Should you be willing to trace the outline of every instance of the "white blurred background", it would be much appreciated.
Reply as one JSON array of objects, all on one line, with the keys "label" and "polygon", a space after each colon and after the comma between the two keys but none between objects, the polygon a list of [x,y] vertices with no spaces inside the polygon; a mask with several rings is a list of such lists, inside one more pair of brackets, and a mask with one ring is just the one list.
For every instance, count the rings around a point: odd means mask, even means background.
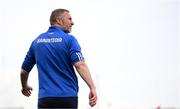
[{"label": "white blurred background", "polygon": [[[52,11],[57,8],[65,8],[70,10],[75,25],[73,27],[72,33],[78,40],[82,48],[83,53],[97,87],[98,93],[98,102],[94,109],[156,109],[158,106],[172,109],[180,107],[180,32],[179,28],[180,24],[180,0],[0,0],[0,40],[1,38],[0,47],[0,109],[9,108],[36,109],[37,105],[38,83],[36,65],[30,73],[29,83],[34,89],[31,97],[27,98],[21,94],[20,76],[19,75],[22,63],[26,53],[33,39],[34,39],[41,33],[47,31],[49,24],[49,17]],[[79,78],[79,85],[80,89],[79,94],[79,109],[89,109],[88,102],[88,96],[89,90],[88,88],[81,78]]]}]

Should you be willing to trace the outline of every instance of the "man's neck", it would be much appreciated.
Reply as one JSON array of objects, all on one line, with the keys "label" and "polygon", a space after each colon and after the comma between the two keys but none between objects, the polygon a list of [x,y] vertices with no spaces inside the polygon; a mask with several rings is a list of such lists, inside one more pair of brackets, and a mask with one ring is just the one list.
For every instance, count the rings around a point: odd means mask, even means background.
[{"label": "man's neck", "polygon": [[61,28],[61,26],[57,24],[52,25],[50,26],[57,26]]}]

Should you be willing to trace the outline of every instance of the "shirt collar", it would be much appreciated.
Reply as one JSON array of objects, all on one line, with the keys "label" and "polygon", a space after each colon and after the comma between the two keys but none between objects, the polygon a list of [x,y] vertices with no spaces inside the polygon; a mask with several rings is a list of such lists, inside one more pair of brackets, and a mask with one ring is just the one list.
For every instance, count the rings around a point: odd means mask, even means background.
[{"label": "shirt collar", "polygon": [[55,30],[57,30],[63,32],[64,32],[61,27],[56,25],[52,25],[51,27],[50,25],[48,32]]}]

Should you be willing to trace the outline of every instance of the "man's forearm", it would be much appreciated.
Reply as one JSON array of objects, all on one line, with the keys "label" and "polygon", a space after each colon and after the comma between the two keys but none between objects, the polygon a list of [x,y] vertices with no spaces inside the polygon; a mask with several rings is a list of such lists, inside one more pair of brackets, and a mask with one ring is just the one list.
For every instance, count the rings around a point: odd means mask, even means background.
[{"label": "man's forearm", "polygon": [[82,78],[86,83],[90,89],[96,88],[95,87],[95,86],[92,79],[90,72],[85,62],[83,61],[79,61],[81,62],[77,62],[75,66],[77,71],[80,75]]},{"label": "man's forearm", "polygon": [[27,84],[28,76],[29,75],[28,72],[24,71],[26,70],[21,69],[20,77],[22,86],[23,89]]}]

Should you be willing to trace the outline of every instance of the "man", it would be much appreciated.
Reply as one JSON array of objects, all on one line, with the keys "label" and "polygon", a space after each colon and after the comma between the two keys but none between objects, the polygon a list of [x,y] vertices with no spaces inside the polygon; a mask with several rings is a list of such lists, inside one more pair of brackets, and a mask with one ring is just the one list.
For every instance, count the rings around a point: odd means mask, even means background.
[{"label": "man", "polygon": [[89,98],[89,104],[92,108],[95,105],[97,100],[96,89],[92,79],[88,68],[84,60],[84,58],[81,52],[81,49],[75,37],[69,34],[71,30],[73,23],[71,16],[68,10],[64,9],[56,9],[51,13],[50,20],[51,25],[47,32],[40,35],[33,41],[27,54],[22,65],[21,74],[20,73],[22,88],[22,94],[28,97],[31,95],[32,88],[27,84],[29,73],[35,64],[37,65],[38,73],[39,84],[38,103],[38,109],[45,108],[64,108],[62,109],[70,108],[77,109],[78,105],[78,81],[73,66],[74,66],[82,78],[86,83],[90,89]]}]

